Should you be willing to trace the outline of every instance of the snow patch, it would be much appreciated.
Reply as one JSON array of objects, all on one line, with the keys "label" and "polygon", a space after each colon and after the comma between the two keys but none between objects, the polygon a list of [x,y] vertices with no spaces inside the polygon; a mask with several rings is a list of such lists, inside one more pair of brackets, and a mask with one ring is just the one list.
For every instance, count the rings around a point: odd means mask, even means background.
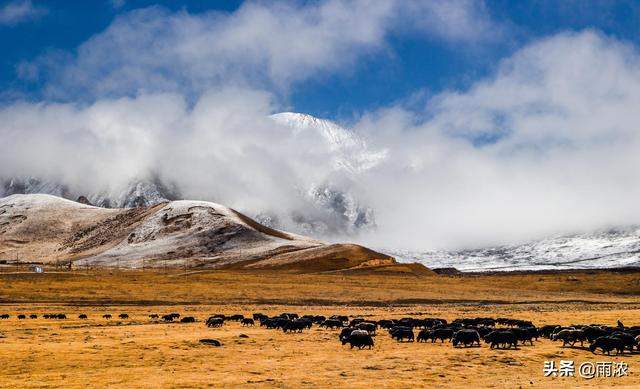
[{"label": "snow patch", "polygon": [[46,194],[14,194],[0,199],[0,206],[12,206],[18,208],[30,209],[31,208],[59,208],[96,209],[97,207],[80,203],[52,195]]}]

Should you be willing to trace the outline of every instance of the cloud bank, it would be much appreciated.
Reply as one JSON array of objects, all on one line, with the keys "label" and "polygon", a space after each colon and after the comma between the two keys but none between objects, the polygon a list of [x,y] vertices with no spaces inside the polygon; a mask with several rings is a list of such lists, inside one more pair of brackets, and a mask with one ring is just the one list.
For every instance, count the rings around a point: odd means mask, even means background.
[{"label": "cloud bank", "polygon": [[31,63],[47,81],[42,102],[11,102],[0,108],[0,132],[4,144],[0,159],[0,176],[30,175],[56,179],[82,189],[119,186],[151,171],[180,186],[185,197],[216,201],[254,214],[266,209],[286,212],[306,207],[295,193],[306,186],[324,182],[338,182],[375,210],[378,230],[355,238],[376,246],[422,249],[471,246],[516,241],[557,233],[636,223],[640,220],[638,167],[640,163],[640,112],[640,62],[636,47],[592,31],[560,34],[529,44],[502,61],[494,74],[471,85],[468,89],[447,91],[433,96],[419,109],[397,105],[364,114],[352,125],[374,150],[386,150],[386,160],[356,177],[334,169],[331,149],[317,133],[293,131],[266,118],[283,109],[282,96],[302,80],[322,74],[347,71],[371,54],[384,55],[390,35],[408,33],[455,44],[495,39],[495,25],[478,2],[352,2],[330,1],[304,6],[288,3],[247,3],[233,13],[190,14],[155,8],[134,11],[121,16],[105,31],[80,46],[76,53],[56,53],[61,65],[52,66],[50,54]]},{"label": "cloud bank", "polygon": [[379,145],[385,144],[393,150],[392,163],[371,178],[385,204],[375,207],[385,213],[376,215],[402,245],[466,246],[524,240],[556,233],[580,231],[616,225],[635,224],[640,221],[640,208],[635,200],[640,193],[637,168],[640,164],[640,113],[635,109],[640,101],[640,62],[636,48],[591,31],[580,33],[564,33],[529,45],[503,61],[494,77],[476,82],[469,90],[445,92],[431,99],[423,112],[409,112],[398,107],[368,115],[358,125],[359,130],[375,134]]}]

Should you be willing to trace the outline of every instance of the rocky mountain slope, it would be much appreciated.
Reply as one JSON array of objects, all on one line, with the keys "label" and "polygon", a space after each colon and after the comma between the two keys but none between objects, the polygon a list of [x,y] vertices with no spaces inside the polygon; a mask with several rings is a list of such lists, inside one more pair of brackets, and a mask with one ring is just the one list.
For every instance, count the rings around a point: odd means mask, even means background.
[{"label": "rocky mountain slope", "polygon": [[149,207],[107,209],[84,204],[49,195],[35,194],[31,195],[13,195],[0,199],[0,259],[42,263],[71,262],[76,266],[117,266],[130,268],[187,266],[191,268],[236,268],[285,269],[295,271],[325,271],[395,264],[392,258],[360,246],[348,244],[328,244],[309,238],[269,228],[234,210],[215,203],[183,200],[162,203]]}]

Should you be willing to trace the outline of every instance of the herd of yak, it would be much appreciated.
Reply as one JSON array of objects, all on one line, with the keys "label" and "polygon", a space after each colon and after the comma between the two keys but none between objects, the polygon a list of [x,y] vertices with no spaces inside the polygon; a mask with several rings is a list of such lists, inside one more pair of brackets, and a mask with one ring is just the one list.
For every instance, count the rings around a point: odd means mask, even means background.
[{"label": "herd of yak", "polygon": [[[530,321],[506,318],[493,318],[485,317],[456,319],[451,322],[441,318],[418,318],[386,319],[374,321],[358,317],[350,319],[347,315],[336,315],[328,317],[317,315],[308,315],[300,316],[295,313],[284,313],[271,317],[257,312],[250,317],[239,314],[231,315],[217,314],[209,317],[205,322],[207,327],[218,328],[231,321],[239,322],[244,326],[253,326],[257,324],[268,329],[280,330],[286,333],[301,332],[316,326],[332,330],[340,330],[338,338],[343,345],[349,344],[351,348],[373,348],[374,338],[381,329],[387,331],[391,338],[401,342],[437,342],[449,342],[455,347],[480,347],[482,340],[492,348],[518,348],[519,343],[533,345],[533,341],[543,338],[562,342],[563,347],[569,346],[574,347],[578,342],[583,349],[586,341],[590,351],[595,353],[598,349],[609,355],[613,350],[617,353],[640,351],[640,326],[625,327],[619,320],[615,327],[598,324],[548,325],[537,327]],[[192,316],[182,316],[178,313],[170,313],[165,315],[151,314],[149,319],[167,322],[194,323],[198,321]],[[42,315],[47,319],[68,319],[65,313],[51,313]],[[17,319],[38,319],[37,315],[18,314]],[[130,319],[127,313],[120,313],[118,319]],[[1,314],[0,319],[10,319],[10,314]],[[87,314],[79,314],[78,319],[88,319]],[[112,314],[103,314],[103,319],[112,319]]]}]

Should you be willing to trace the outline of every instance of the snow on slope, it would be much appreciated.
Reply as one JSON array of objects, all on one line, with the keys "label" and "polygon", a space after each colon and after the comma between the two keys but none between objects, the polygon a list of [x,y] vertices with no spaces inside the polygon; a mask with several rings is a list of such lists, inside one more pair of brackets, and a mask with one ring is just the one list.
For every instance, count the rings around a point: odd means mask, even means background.
[{"label": "snow on slope", "polygon": [[175,261],[184,258],[193,258],[201,262],[215,261],[217,266],[224,265],[240,259],[244,260],[275,250],[284,245],[291,247],[307,248],[316,246],[321,243],[311,239],[277,231],[267,233],[256,228],[229,208],[210,202],[182,200],[170,202],[146,219],[128,234],[128,238],[112,248],[80,263],[94,265],[111,265],[117,261],[122,266],[141,267],[144,259]]},{"label": "snow on slope", "polygon": [[95,209],[96,207],[80,203],[49,194],[39,193],[41,194],[32,194],[27,196],[20,194],[9,195],[0,199],[0,210],[4,210],[0,214],[4,214],[8,210],[15,207],[16,209],[27,210],[31,209],[36,210],[49,209],[53,208],[62,209],[68,208],[75,209]]},{"label": "snow on slope", "polygon": [[334,167],[355,174],[365,171],[377,165],[385,159],[387,155],[387,150],[377,151],[370,150],[365,141],[355,133],[331,121],[317,118],[307,114],[288,112],[275,114],[270,116],[276,122],[294,129],[298,133],[305,131],[315,131],[322,135],[325,140],[334,154]]},{"label": "snow on slope", "polygon": [[354,134],[348,130],[331,121],[317,118],[308,114],[289,112],[283,112],[269,116],[275,121],[294,129],[298,132],[311,130],[320,132],[334,150],[338,150],[344,148],[356,146],[363,146],[365,143]]},{"label": "snow on slope", "polygon": [[52,195],[60,197],[66,197],[70,194],[68,188],[63,184],[45,180],[41,180],[33,177],[12,177],[0,182],[0,196],[7,196],[15,194],[37,194],[39,193]]},{"label": "snow on slope", "polygon": [[143,261],[148,261],[150,265],[166,264],[172,266],[182,264],[186,257],[217,266],[284,251],[321,246],[321,242],[308,238],[268,228],[231,209],[215,203],[196,201],[174,201],[148,208],[108,209],[83,204],[49,195],[32,194],[28,195],[13,195],[0,199],[0,259],[11,259],[19,256],[24,261],[48,262],[82,258],[82,264],[111,266],[117,263],[123,266],[140,267]]},{"label": "snow on slope", "polygon": [[328,244],[309,238],[269,228],[234,210],[215,203],[200,201],[174,201],[153,206],[124,209],[108,209],[86,205],[47,195],[13,195],[0,200],[0,259],[25,261],[39,263],[72,263],[76,266],[169,267],[218,268],[222,267],[245,268],[286,269],[290,271],[309,272],[339,270],[363,266],[394,266],[396,261],[387,256],[354,244]]},{"label": "snow on slope", "polygon": [[50,195],[42,194],[32,194],[26,195],[16,194],[0,199],[0,259],[14,259],[18,257],[24,261],[48,261],[55,260],[64,253],[59,250],[61,241],[81,228],[101,222],[117,214],[119,211],[90,206]]},{"label": "snow on slope", "polygon": [[392,249],[380,249],[379,251],[396,256],[400,262],[419,262],[430,268],[453,267],[461,271],[498,271],[585,269],[627,267],[640,267],[640,226],[566,236],[561,236],[520,244],[484,248],[453,251],[430,251],[420,252]]},{"label": "snow on slope", "polygon": [[[310,130],[321,135],[332,153],[332,165],[335,172],[342,175],[343,181],[339,184],[331,181],[314,183],[307,187],[301,189],[301,196],[308,201],[308,209],[292,210],[295,215],[293,225],[288,227],[306,234],[321,236],[356,235],[364,229],[375,228],[375,210],[360,201],[352,192],[349,182],[357,180],[358,175],[382,163],[387,156],[387,150],[373,150],[369,148],[365,140],[352,131],[340,126],[332,121],[320,119],[306,114],[290,112],[283,112],[269,116],[276,122],[294,129],[293,136]],[[286,220],[289,215],[275,215],[274,219]]]},{"label": "snow on slope", "polygon": [[107,208],[129,208],[154,205],[178,198],[177,190],[169,187],[156,178],[142,178],[132,181],[127,185],[121,188],[108,190],[98,188],[90,193],[84,193],[71,189],[65,185],[44,179],[32,177],[13,177],[0,182],[0,197],[15,194],[48,194],[73,200],[77,199],[81,196],[85,196],[94,205]]}]

